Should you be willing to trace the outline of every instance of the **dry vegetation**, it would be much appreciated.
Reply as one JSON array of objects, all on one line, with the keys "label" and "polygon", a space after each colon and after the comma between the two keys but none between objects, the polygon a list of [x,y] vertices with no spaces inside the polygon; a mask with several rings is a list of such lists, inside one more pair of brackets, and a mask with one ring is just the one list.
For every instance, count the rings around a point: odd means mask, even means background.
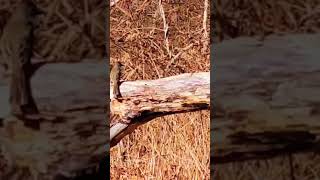
[{"label": "dry vegetation", "polygon": [[[320,15],[320,1],[312,0],[305,0],[301,1],[291,0],[269,1],[228,0],[226,1],[219,0],[215,5],[217,10],[213,12],[212,18],[217,22],[216,27],[213,32],[213,42],[217,42],[241,36],[256,36],[259,38],[267,38],[267,34],[302,33],[319,33],[320,23],[319,19]],[[292,155],[292,162],[290,165],[289,156],[281,156],[267,160],[256,160],[244,162],[238,162],[211,166],[211,176],[216,180],[225,179],[236,180],[267,179],[292,179],[292,174],[297,179],[301,180],[308,179],[319,179],[320,175],[319,159],[319,155],[312,153],[303,153]],[[290,172],[290,167],[294,170]]]},{"label": "dry vegetation", "polygon": [[[148,79],[155,79],[190,72],[210,71],[209,55],[209,16],[204,20],[204,7],[205,1],[200,1],[187,0],[180,4],[170,4],[163,1],[160,5],[158,0],[135,1],[121,0],[111,8],[110,26],[110,49],[111,62],[120,61],[125,65],[125,71],[123,79],[127,80]],[[133,133],[124,138],[117,146],[111,149],[111,179],[209,179],[210,175],[210,143],[209,139],[210,127],[209,111],[201,111],[201,112],[181,114],[156,119],[140,127]],[[207,13],[209,14],[209,7]]]},{"label": "dry vegetation", "polygon": [[216,28],[213,29],[213,39],[216,40],[223,35],[224,39],[233,38],[240,36],[261,36],[275,33],[279,34],[284,33],[312,33],[319,32],[320,25],[319,14],[320,2],[316,0],[304,0],[300,1],[294,0],[266,1],[268,0],[255,1],[243,0],[217,0],[215,3],[216,11],[213,11],[212,19],[216,21]]},{"label": "dry vegetation", "polygon": [[[98,0],[87,0],[81,1],[75,0],[65,1],[33,0],[37,7],[45,13],[43,15],[37,16],[36,21],[37,27],[35,31],[35,39],[34,56],[48,62],[67,62],[74,61],[78,62],[83,60],[84,58],[93,59],[102,59],[105,51],[105,28],[104,26],[105,18],[103,14],[105,11],[105,3]],[[20,0],[0,0],[0,29],[2,32],[2,28],[6,23],[7,19],[14,13],[15,3],[22,1]]]}]

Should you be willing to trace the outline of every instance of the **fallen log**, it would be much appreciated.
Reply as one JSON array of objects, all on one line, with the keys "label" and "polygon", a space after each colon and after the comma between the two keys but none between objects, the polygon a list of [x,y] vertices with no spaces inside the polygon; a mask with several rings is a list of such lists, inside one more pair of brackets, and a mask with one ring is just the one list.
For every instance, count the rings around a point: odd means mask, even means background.
[{"label": "fallen log", "polygon": [[214,58],[213,84],[214,88],[213,99],[213,117],[211,125],[211,148],[213,152],[211,156],[211,163],[222,163],[252,159],[257,159],[270,157],[285,153],[309,151],[318,151],[320,134],[320,63],[319,59],[320,39],[320,34],[303,34],[296,34],[283,36],[269,36],[263,43],[251,38],[240,38],[213,45],[212,50]]},{"label": "fallen log", "polygon": [[202,72],[200,73],[188,73],[155,80],[133,81],[123,82],[120,87],[122,98],[114,99],[112,89],[110,90],[111,106],[111,110],[110,139],[111,147],[115,145],[126,135],[132,132],[136,127],[149,121],[157,117],[178,113],[195,111],[205,109],[209,109],[210,105],[210,72]]},{"label": "fallen log", "polygon": [[[1,122],[0,129],[1,160],[0,164],[6,164],[0,174],[1,179],[22,178],[27,179],[40,178],[46,180],[57,178],[73,178],[96,169],[106,157],[109,151],[109,143],[108,139],[109,131],[109,119],[106,115],[107,103],[106,72],[104,63],[68,63],[46,64],[37,70],[32,78],[31,82],[34,98],[41,113],[37,115],[29,115],[22,118],[7,117],[8,111],[3,111],[0,115]],[[121,84],[120,88],[123,97],[118,100],[113,99],[111,91],[111,109],[115,116],[125,117],[126,122],[130,121],[122,132],[112,137],[113,145],[125,135],[132,131],[139,125],[159,116],[175,113],[205,109],[209,108],[209,73],[195,73],[193,74],[185,74],[156,80],[125,82]],[[8,107],[8,89],[5,83],[0,83],[0,91],[5,92],[1,97],[4,101],[0,102],[1,107]],[[112,121],[111,128],[117,127],[117,121]]]},{"label": "fallen log", "polygon": [[[31,82],[34,97],[40,111],[40,115],[29,115],[25,117],[17,118],[7,117],[8,111],[2,111],[0,115],[1,120],[0,131],[0,179],[30,179],[37,178],[45,180],[67,178],[74,178],[82,175],[88,173],[94,174],[101,162],[106,163],[106,157],[109,152],[109,145],[108,138],[109,134],[108,119],[106,116],[106,98],[108,94],[106,83],[107,76],[106,71],[107,66],[103,62],[91,63],[83,63],[68,64],[66,63],[48,64],[44,65],[33,75]],[[5,83],[0,83],[0,92],[4,92],[1,96],[0,107],[8,108],[8,89]]]}]

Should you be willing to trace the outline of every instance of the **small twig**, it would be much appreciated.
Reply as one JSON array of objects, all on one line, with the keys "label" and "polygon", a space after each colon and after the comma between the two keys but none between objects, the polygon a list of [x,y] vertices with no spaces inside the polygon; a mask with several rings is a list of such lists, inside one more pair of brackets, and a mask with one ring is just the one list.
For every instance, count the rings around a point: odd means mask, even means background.
[{"label": "small twig", "polygon": [[157,67],[155,62],[154,62],[153,58],[150,58],[150,61],[156,72],[158,76],[158,78],[162,78],[163,76],[162,77]]},{"label": "small twig", "polygon": [[174,64],[175,60],[184,52],[191,48],[193,46],[193,42],[192,44],[190,44],[186,47],[181,49],[181,51],[176,54],[171,60],[166,67],[164,73],[167,72],[171,65]]},{"label": "small twig", "polygon": [[209,37],[207,29],[207,25],[208,13],[208,0],[205,0],[204,5],[203,23],[203,46],[202,51],[203,53],[207,52],[207,51],[209,47],[209,40],[208,36]]},{"label": "small twig", "polygon": [[163,27],[164,32],[165,44],[167,52],[170,58],[172,57],[172,54],[170,50],[168,38],[168,28],[169,30],[168,24],[167,24],[165,15],[164,10],[162,4],[162,0],[159,0],[159,8],[160,14],[163,20],[163,25],[164,29]]},{"label": "small twig", "polygon": [[205,0],[204,4],[204,8],[203,23],[204,38],[205,40],[208,36],[207,27],[207,21],[208,11],[207,13],[208,9],[208,0]]}]

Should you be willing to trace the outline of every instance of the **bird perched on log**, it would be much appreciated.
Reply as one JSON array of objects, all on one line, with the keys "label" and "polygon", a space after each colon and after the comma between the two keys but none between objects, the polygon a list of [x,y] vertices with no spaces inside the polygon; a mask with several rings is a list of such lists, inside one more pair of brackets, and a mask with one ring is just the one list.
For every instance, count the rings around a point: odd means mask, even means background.
[{"label": "bird perched on log", "polygon": [[115,99],[116,97],[116,99],[120,97],[121,97],[120,88],[119,89],[121,74],[121,68],[122,64],[120,62],[116,62],[111,71],[110,76],[110,80],[112,81],[113,85],[113,94]]},{"label": "bird perched on log", "polygon": [[33,39],[34,19],[35,15],[41,13],[30,0],[23,0],[16,3],[16,7],[13,12],[10,18],[4,27],[2,35],[0,41],[0,45],[1,57],[0,64],[4,65],[9,76],[10,91],[10,95],[9,100],[11,108],[11,114],[16,115],[22,115],[26,113],[35,114],[33,113],[38,113],[38,109],[33,98],[30,85],[31,70],[32,68],[31,60],[33,48]]}]

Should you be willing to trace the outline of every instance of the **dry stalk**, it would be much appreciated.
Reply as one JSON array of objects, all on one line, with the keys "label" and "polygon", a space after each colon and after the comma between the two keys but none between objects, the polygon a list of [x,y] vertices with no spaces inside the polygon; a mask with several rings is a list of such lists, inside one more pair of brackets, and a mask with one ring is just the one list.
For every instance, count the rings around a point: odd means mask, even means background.
[{"label": "dry stalk", "polygon": [[163,21],[163,29],[164,33],[165,45],[167,52],[169,56],[170,59],[172,56],[172,54],[170,50],[168,38],[168,33],[169,27],[166,21],[166,19],[164,11],[162,4],[162,0],[159,0],[159,11]]},{"label": "dry stalk", "polygon": [[208,4],[208,0],[205,0],[204,3],[204,7],[203,22],[203,45],[202,52],[205,53],[208,49],[209,47],[208,36],[209,38],[207,28],[208,10],[209,6]]},{"label": "dry stalk", "polygon": [[174,64],[175,60],[184,52],[191,48],[192,46],[193,48],[193,44],[190,44],[186,47],[181,49],[171,60],[166,67],[164,73],[167,72],[171,65]]},{"label": "dry stalk", "polygon": [[203,25],[204,37],[202,38],[207,39],[208,37],[207,26],[208,12],[207,13],[208,9],[208,0],[205,0],[204,3],[204,10],[203,21]]}]

